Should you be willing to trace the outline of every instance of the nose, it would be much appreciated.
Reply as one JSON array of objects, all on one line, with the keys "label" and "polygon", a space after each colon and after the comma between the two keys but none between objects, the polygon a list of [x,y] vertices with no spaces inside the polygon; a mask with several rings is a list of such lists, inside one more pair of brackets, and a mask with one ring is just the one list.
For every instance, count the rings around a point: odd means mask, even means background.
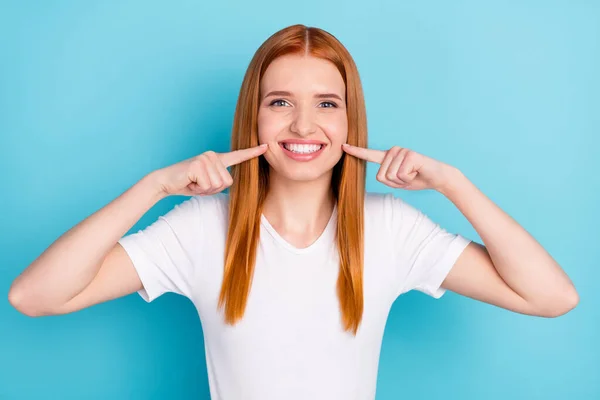
[{"label": "nose", "polygon": [[307,135],[315,132],[316,128],[316,125],[314,121],[314,116],[312,115],[312,111],[310,107],[298,107],[296,111],[292,122],[290,126],[291,131],[300,135]]}]

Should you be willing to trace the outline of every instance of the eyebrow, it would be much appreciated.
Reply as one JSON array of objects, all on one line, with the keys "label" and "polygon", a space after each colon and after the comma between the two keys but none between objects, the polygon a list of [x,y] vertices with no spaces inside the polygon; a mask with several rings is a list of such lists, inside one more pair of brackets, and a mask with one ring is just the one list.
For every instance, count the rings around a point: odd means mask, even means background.
[{"label": "eyebrow", "polygon": [[[291,92],[285,91],[272,91],[263,97],[266,98],[272,96],[292,96]],[[334,93],[319,93],[321,94],[317,94],[313,97],[318,98],[335,98],[341,100],[339,101],[343,101],[341,97],[338,95]]]}]

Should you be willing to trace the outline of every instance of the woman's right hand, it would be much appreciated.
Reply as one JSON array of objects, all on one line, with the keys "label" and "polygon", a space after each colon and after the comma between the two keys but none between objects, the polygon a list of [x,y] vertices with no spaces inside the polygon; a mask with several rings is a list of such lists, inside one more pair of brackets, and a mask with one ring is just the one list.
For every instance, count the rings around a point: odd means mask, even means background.
[{"label": "woman's right hand", "polygon": [[264,145],[223,153],[217,153],[213,151],[207,151],[199,155],[159,170],[155,171],[162,192],[166,195],[183,195],[187,196],[200,195],[211,195],[222,191],[232,185],[233,180],[227,168],[231,166],[261,155],[267,151],[268,145]]}]

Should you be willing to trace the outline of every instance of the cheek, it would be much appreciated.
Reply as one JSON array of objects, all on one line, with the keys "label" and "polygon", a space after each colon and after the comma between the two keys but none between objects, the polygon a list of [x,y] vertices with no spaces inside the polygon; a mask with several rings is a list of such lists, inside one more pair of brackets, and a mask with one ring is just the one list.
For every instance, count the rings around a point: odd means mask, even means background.
[{"label": "cheek", "polygon": [[281,131],[284,127],[283,121],[275,115],[271,115],[267,112],[259,112],[257,120],[258,132],[260,142],[267,142],[275,140],[277,136]]},{"label": "cheek", "polygon": [[345,114],[343,117],[337,118],[326,122],[322,126],[331,141],[336,144],[341,144],[346,142],[348,133],[348,126]]}]

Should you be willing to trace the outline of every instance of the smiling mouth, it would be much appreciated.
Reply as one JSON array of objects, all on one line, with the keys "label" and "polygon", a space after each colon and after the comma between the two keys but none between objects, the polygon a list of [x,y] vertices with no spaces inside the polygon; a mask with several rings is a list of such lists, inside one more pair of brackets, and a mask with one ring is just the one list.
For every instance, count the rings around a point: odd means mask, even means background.
[{"label": "smiling mouth", "polygon": [[322,149],[326,144],[313,144],[303,145],[292,143],[288,143],[280,142],[280,146],[289,151],[298,154],[309,154],[314,153]]}]

